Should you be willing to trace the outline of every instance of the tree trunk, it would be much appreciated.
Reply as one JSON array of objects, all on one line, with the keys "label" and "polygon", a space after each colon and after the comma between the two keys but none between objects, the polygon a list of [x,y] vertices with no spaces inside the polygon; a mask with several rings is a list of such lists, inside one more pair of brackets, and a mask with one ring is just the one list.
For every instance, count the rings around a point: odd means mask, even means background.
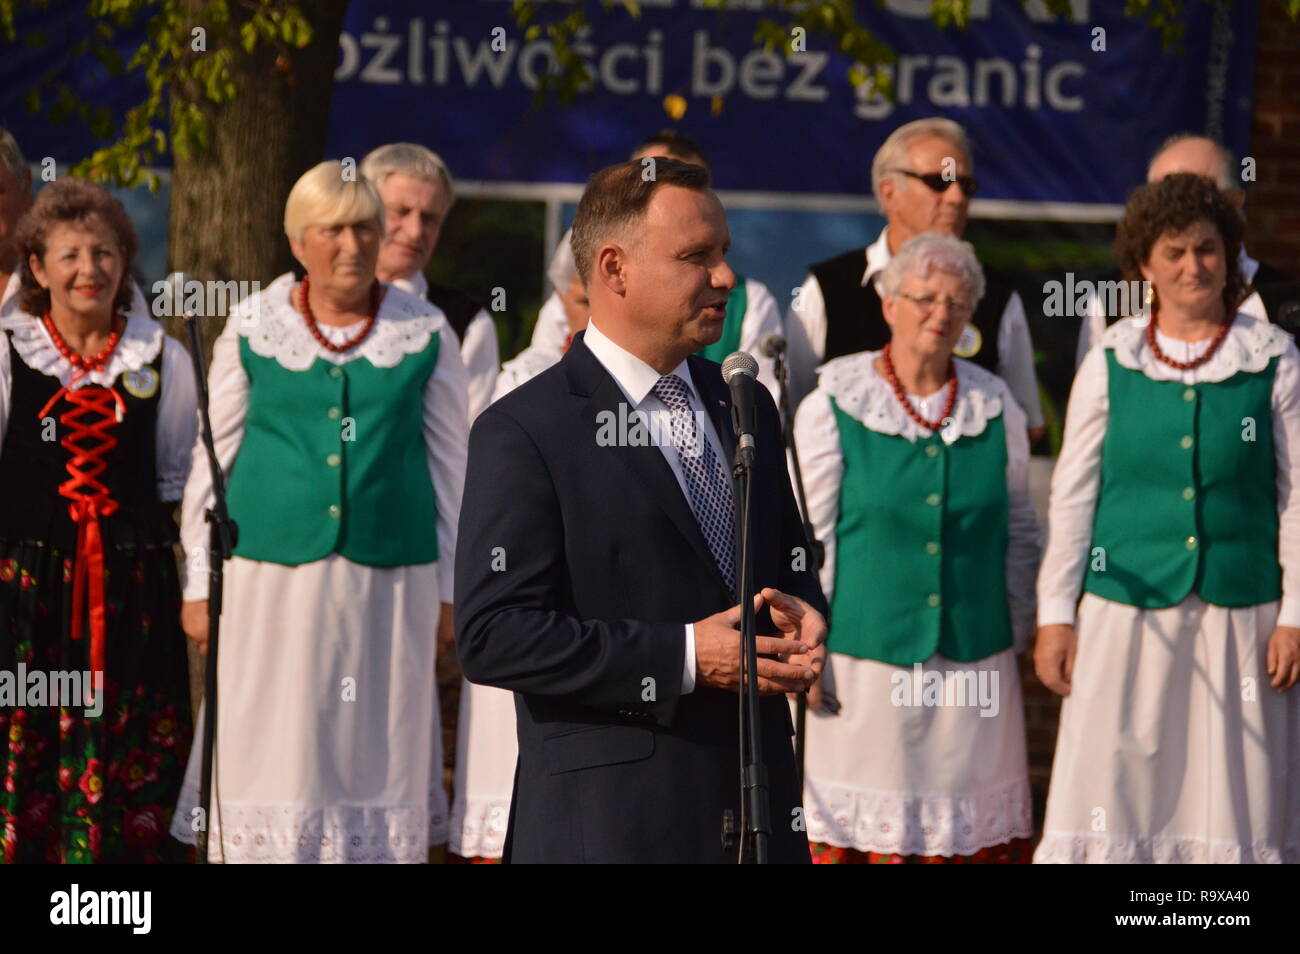
[{"label": "tree trunk", "polygon": [[[218,107],[199,101],[208,116],[210,136],[207,150],[188,159],[174,157],[169,216],[168,270],[184,271],[189,278],[207,281],[268,282],[294,264],[283,230],[283,212],[288,193],[299,176],[323,158],[340,33],[348,4],[347,0],[300,0],[299,5],[314,28],[310,45],[283,55],[262,43],[250,56],[238,43],[238,18],[226,36],[208,38],[208,51],[218,47],[237,50],[233,65],[237,90],[234,99]],[[210,342],[225,322],[214,316],[203,323],[206,336]]]}]

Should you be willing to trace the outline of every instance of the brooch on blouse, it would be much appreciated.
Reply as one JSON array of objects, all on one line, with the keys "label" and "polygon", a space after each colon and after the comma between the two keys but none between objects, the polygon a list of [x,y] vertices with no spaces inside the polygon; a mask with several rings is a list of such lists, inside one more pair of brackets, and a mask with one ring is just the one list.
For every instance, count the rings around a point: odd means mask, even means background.
[{"label": "brooch on blouse", "polygon": [[159,388],[159,377],[152,367],[146,365],[137,370],[123,372],[122,383],[125,390],[134,397],[143,400],[152,398]]}]

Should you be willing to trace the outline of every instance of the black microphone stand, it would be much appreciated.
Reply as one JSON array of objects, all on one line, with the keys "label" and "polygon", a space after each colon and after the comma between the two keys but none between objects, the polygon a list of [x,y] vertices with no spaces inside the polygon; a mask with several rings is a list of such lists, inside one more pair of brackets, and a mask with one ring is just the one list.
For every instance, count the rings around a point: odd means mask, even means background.
[{"label": "black microphone stand", "polygon": [[[782,434],[794,475],[797,500],[805,534],[810,566],[814,574],[819,574],[824,563],[825,553],[824,545],[817,539],[809,515],[803,480],[794,437],[793,418],[789,402],[788,387],[788,371],[784,346],[770,356],[774,359],[776,376],[778,383],[778,405],[782,426]],[[807,692],[800,692],[797,697],[796,708],[796,728],[795,751],[798,780],[802,787],[805,762],[805,739],[807,712]]]},{"label": "black microphone stand", "polygon": [[205,664],[204,717],[201,770],[200,799],[202,824],[197,833],[197,864],[208,864],[208,847],[211,813],[212,766],[215,747],[215,729],[217,721],[217,672],[220,620],[222,607],[225,561],[229,559],[237,542],[237,526],[228,513],[223,473],[215,450],[209,413],[209,394],[202,339],[198,323],[190,312],[186,311],[183,316],[188,332],[197,390],[202,439],[211,471],[213,506],[206,511],[205,518],[210,525],[209,555],[208,644]]},{"label": "black microphone stand", "polygon": [[[753,441],[747,433],[738,440],[732,473],[740,489],[739,530],[737,537],[737,581],[741,611],[741,639],[742,661],[739,692],[739,725],[742,757],[748,748],[748,760],[742,763],[742,829],[738,862],[768,864],[768,840],[770,833],[769,784],[762,746],[757,669],[756,634],[756,615],[753,604],[752,554],[751,513],[752,468],[754,457]],[[737,420],[737,433],[743,430]]]}]

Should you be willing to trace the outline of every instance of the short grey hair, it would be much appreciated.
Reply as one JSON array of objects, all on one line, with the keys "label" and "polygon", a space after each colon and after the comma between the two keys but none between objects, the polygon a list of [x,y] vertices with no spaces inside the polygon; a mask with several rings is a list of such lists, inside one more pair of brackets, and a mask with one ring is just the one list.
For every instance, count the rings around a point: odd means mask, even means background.
[{"label": "short grey hair", "polygon": [[29,169],[22,152],[15,138],[6,128],[0,126],[0,160],[20,182],[25,180],[29,173]]},{"label": "short grey hair", "polygon": [[931,233],[922,233],[908,240],[880,273],[881,297],[897,297],[907,276],[914,274],[924,278],[934,269],[947,272],[959,278],[968,287],[972,308],[978,304],[985,292],[985,280],[982,268],[971,244],[953,237]]},{"label": "short grey hair", "polygon": [[410,143],[393,143],[378,147],[370,152],[362,161],[360,171],[378,190],[390,175],[399,174],[445,187],[449,200],[448,207],[455,203],[455,191],[453,178],[445,162],[436,153],[421,145]]},{"label": "short grey hair", "polygon": [[969,140],[963,127],[954,121],[939,116],[912,121],[901,126],[889,135],[874,156],[871,169],[872,189],[878,201],[880,200],[880,185],[894,169],[905,168],[908,162],[907,149],[916,141],[926,138],[937,138],[947,141],[971,164],[972,160]]},{"label": "short grey hair", "polygon": [[1241,184],[1236,179],[1237,162],[1233,152],[1220,142],[1204,134],[1189,132],[1181,132],[1168,137],[1153,154],[1147,166],[1147,181],[1151,181],[1151,172],[1162,155],[1172,147],[1188,140],[1201,140],[1212,145],[1220,160],[1219,174],[1213,178],[1221,191],[1227,191],[1241,188]]}]

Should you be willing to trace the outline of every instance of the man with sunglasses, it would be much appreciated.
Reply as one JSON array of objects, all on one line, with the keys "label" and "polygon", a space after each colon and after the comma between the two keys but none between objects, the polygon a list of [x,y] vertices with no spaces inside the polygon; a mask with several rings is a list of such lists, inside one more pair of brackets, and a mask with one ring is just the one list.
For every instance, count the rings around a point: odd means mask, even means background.
[{"label": "man with sunglasses", "polygon": [[[880,273],[908,238],[927,232],[960,237],[965,228],[970,199],[979,185],[972,174],[969,148],[963,127],[947,119],[931,118],[908,123],[891,133],[872,160],[872,186],[888,223],[872,244],[814,265],[798,293],[786,325],[792,397],[797,402],[816,385],[816,367],[834,357],[882,347],[889,339],[876,282]],[[986,268],[987,290],[973,310],[968,328],[954,352],[959,356],[978,363],[1002,377],[1026,413],[1031,442],[1045,434],[1033,361],[1033,353],[1023,303],[1010,284]]]}]

